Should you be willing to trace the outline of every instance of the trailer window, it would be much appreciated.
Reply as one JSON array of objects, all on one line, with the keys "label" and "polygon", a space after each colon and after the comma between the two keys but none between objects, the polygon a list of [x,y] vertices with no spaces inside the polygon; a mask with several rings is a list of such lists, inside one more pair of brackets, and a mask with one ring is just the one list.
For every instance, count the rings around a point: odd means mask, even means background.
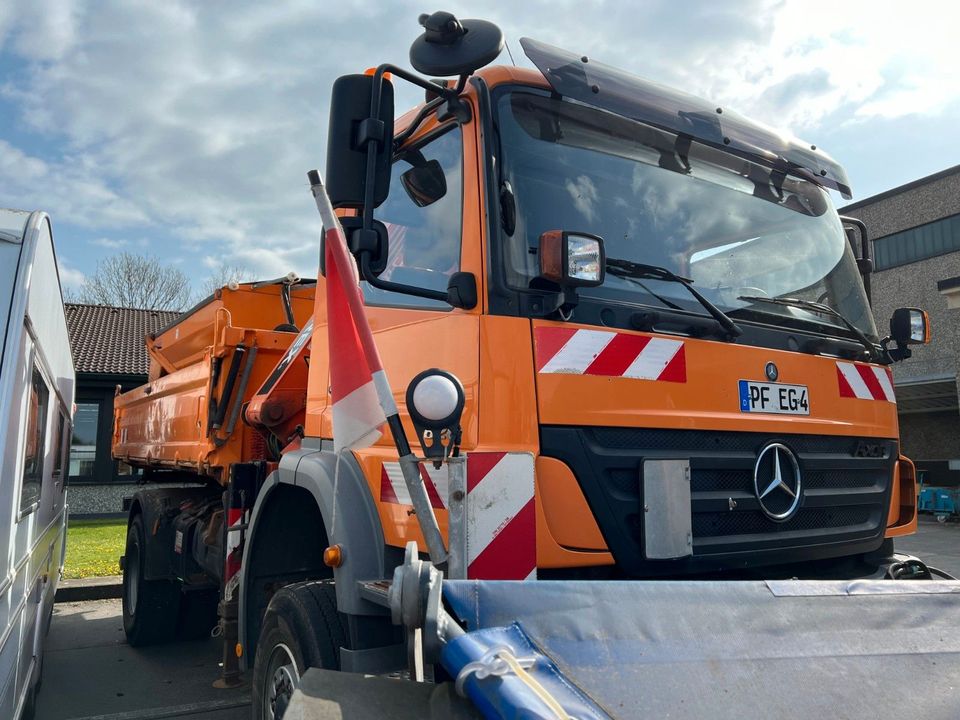
[{"label": "trailer window", "polygon": [[27,413],[26,447],[20,504],[20,511],[24,512],[35,506],[39,501],[43,475],[46,431],[49,401],[49,391],[39,370],[34,367],[29,393]]},{"label": "trailer window", "polygon": [[65,413],[61,405],[58,412],[58,419],[56,427],[56,433],[52,445],[56,452],[54,464],[53,474],[58,477],[62,475],[64,458],[68,446],[67,437],[69,422]]},{"label": "trailer window", "polygon": [[[382,279],[428,289],[446,291],[450,276],[460,269],[462,193],[462,138],[459,125],[432,136],[423,143],[401,151],[394,161],[389,195],[377,211],[376,217],[385,223],[389,237],[388,261]],[[451,309],[445,302],[375,289],[363,281],[361,285],[367,305],[414,307],[425,309]]]},{"label": "trailer window", "polygon": [[69,475],[73,477],[79,476],[93,478],[96,463],[99,413],[99,403],[86,402],[77,404],[71,443]]}]

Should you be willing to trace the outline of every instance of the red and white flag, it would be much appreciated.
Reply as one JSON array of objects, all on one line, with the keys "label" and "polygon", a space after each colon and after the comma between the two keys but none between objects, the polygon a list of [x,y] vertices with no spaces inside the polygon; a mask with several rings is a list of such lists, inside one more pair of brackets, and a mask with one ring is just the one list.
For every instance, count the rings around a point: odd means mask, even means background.
[{"label": "red and white flag", "polygon": [[371,446],[382,435],[380,429],[388,416],[395,415],[397,411],[365,313],[356,266],[347,248],[345,236],[324,189],[320,186],[313,188],[325,231],[325,262],[330,374],[335,452]]}]

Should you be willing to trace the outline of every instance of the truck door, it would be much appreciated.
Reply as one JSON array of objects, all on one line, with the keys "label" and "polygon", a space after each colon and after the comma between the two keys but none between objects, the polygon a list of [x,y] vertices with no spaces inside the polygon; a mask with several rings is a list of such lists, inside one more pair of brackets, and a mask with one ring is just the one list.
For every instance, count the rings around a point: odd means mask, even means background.
[{"label": "truck door", "polygon": [[[451,274],[460,271],[471,272],[481,280],[479,233],[463,230],[477,225],[463,220],[479,216],[476,173],[465,170],[476,166],[463,158],[476,158],[472,135],[453,121],[439,125],[429,120],[415,138],[394,159],[389,196],[377,210],[377,218],[387,224],[390,250],[382,279],[445,292]],[[404,407],[406,386],[417,373],[434,366],[456,374],[465,387],[463,449],[476,447],[479,362],[479,307],[469,310],[455,308],[444,302],[381,290],[362,282],[362,288],[370,322],[386,372],[411,439],[415,436]],[[376,446],[358,453],[374,497],[378,499],[386,543],[402,547],[409,539],[421,539],[415,516],[409,514],[410,506],[395,460],[397,455],[388,435]],[[442,487],[432,497],[441,526],[445,531],[445,491]]]}]

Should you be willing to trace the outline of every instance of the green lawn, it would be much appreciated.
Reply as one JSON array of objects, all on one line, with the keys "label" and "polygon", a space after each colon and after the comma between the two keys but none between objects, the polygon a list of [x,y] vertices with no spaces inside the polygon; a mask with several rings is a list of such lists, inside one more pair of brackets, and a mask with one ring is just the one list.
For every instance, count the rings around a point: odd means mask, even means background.
[{"label": "green lawn", "polygon": [[68,525],[64,577],[71,579],[116,575],[120,574],[119,557],[124,551],[126,532],[126,519],[106,520],[82,520],[72,519]]}]

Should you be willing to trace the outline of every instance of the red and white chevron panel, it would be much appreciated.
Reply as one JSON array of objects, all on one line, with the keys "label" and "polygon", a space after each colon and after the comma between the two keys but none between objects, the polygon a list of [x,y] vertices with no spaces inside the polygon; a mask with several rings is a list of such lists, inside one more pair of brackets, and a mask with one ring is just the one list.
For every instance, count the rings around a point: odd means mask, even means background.
[{"label": "red and white chevron panel", "polygon": [[[465,506],[467,577],[473,579],[522,580],[536,578],[536,534],[534,488],[534,459],[530,453],[474,452],[467,454],[466,470],[467,480],[467,495]],[[384,462],[381,474],[381,502],[412,505],[398,462]],[[446,466],[437,471],[431,464],[421,464],[420,471],[432,505],[435,509],[446,509],[448,501],[448,476]]]},{"label": "red and white chevron panel", "polygon": [[884,401],[896,403],[892,374],[889,369],[868,365],[837,361],[837,371],[840,397],[844,397]]},{"label": "red and white chevron panel", "polygon": [[232,599],[234,593],[239,586],[243,549],[243,534],[240,527],[246,523],[246,511],[242,508],[230,507],[227,512],[226,553],[224,576],[224,593],[226,600]]},{"label": "red and white chevron panel", "polygon": [[634,379],[686,383],[685,343],[680,340],[606,331],[556,327],[540,327],[535,329],[535,341],[537,369],[540,374],[568,374],[622,377]]},{"label": "red and white chevron panel", "polygon": [[[406,505],[413,505],[398,462],[383,462],[381,476],[381,491],[380,496],[381,502]],[[420,463],[420,474],[426,488],[432,507],[436,509],[446,509],[448,500],[448,474],[445,466],[438,470],[431,464]]]},{"label": "red and white chevron panel", "polygon": [[467,454],[467,498],[466,502],[467,578],[474,579],[523,580],[536,578],[536,522],[534,492],[534,458],[530,453],[477,452]]}]

